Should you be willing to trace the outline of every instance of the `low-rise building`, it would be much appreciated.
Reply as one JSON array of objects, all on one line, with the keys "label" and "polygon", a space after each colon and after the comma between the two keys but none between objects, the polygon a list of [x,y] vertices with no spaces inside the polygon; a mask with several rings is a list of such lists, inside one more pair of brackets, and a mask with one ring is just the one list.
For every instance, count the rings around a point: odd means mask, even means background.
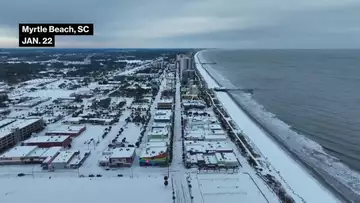
[{"label": "low-rise building", "polygon": [[49,164],[59,155],[61,150],[62,150],[62,147],[51,147],[42,155],[45,157],[47,157],[41,162],[41,166],[45,169],[47,169]]},{"label": "low-rise building", "polygon": [[111,149],[113,148],[111,148],[103,152],[103,156],[102,157],[99,161],[99,165],[103,166],[118,167],[130,167],[132,164],[135,158],[136,153],[135,152],[135,148],[133,147],[122,147],[118,148]]},{"label": "low-rise building", "polygon": [[79,91],[78,91],[74,93],[70,94],[70,97],[85,98],[89,98],[93,97],[93,93],[91,91],[87,90],[81,90]]},{"label": "low-rise building", "polygon": [[56,169],[62,169],[67,168],[70,166],[68,165],[73,158],[81,152],[79,151],[70,150],[68,151],[60,151],[60,152],[56,157],[50,164],[49,162],[49,168]]},{"label": "low-rise building", "polygon": [[54,130],[50,130],[45,133],[47,135],[66,135],[74,137],[79,136],[82,132],[86,130],[86,126],[80,126],[82,125],[77,126],[71,125],[73,126],[64,126],[60,128]]},{"label": "low-rise building", "polygon": [[168,127],[154,127],[154,125],[151,129],[151,130],[148,134],[148,138],[151,139],[164,139],[169,137],[170,136],[170,132]]},{"label": "low-rise building", "polygon": [[51,97],[42,98],[38,97],[39,98],[36,98],[26,101],[13,105],[16,107],[21,107],[30,108],[35,106],[46,101],[52,100],[51,99]]},{"label": "low-rise building", "polygon": [[68,167],[71,168],[76,169],[80,167],[90,155],[91,153],[91,151],[84,151],[86,152],[81,152],[78,154],[69,162]]},{"label": "low-rise building", "polygon": [[199,153],[208,154],[219,152],[233,152],[233,149],[229,142],[225,141],[184,141],[184,146],[185,152],[189,152],[191,154],[195,154]]},{"label": "low-rise building", "polygon": [[53,157],[57,155],[62,148],[61,147],[43,148],[39,148],[36,146],[16,146],[0,156],[0,164],[38,164],[42,163],[50,157]]},{"label": "low-rise building", "polygon": [[27,140],[23,141],[23,144],[26,146],[36,146],[44,148],[53,147],[58,146],[66,148],[67,147],[71,144],[72,139],[71,136],[62,135],[58,135],[56,136],[39,136],[30,138]]},{"label": "low-rise building", "polygon": [[99,118],[88,118],[76,117],[73,117],[69,118],[65,121],[62,123],[67,124],[73,124],[75,125],[88,123],[98,125],[110,125],[114,123],[115,123],[116,119],[114,118],[109,119]]},{"label": "low-rise building", "polygon": [[160,99],[162,100],[158,101],[157,105],[157,109],[165,109],[172,110],[173,108],[173,103],[174,103],[173,99]]},{"label": "low-rise building", "polygon": [[205,154],[201,153],[195,154],[186,153],[185,159],[185,163],[186,167],[191,168],[189,167],[210,168],[230,168],[235,169],[233,168],[238,168],[239,164],[238,160],[233,152],[225,152],[221,153]]},{"label": "low-rise building", "polygon": [[165,142],[148,142],[142,152],[141,152],[139,160],[140,166],[166,166],[168,163],[168,144]]},{"label": "low-rise building", "polygon": [[162,123],[160,122],[166,123],[170,123],[172,121],[173,113],[171,110],[158,110],[155,112],[154,121],[155,122],[157,122]]},{"label": "low-rise building", "polygon": [[38,147],[34,146],[18,146],[11,149],[0,156],[0,163],[5,164],[18,164],[22,163],[24,158],[25,158]]},{"label": "low-rise building", "polygon": [[185,110],[194,109],[198,109],[202,110],[206,108],[206,103],[204,101],[200,100],[183,100],[182,102],[182,106],[183,106]]}]

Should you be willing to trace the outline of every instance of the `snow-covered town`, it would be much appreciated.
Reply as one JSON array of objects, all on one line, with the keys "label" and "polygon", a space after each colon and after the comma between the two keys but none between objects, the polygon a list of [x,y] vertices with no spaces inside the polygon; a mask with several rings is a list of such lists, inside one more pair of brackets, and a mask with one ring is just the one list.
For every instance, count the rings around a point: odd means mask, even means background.
[{"label": "snow-covered town", "polygon": [[[172,56],[159,56],[149,60],[142,60],[135,58],[120,60],[127,66],[99,74],[100,79],[92,76],[82,75],[75,75],[68,77],[58,73],[48,60],[48,68],[38,73],[39,77],[14,84],[1,83],[2,101],[0,128],[0,203],[24,202],[24,196],[28,202],[48,202],[50,197],[52,203],[63,202],[91,202],[110,201],[176,203],[232,203],[243,202],[248,203],[339,202],[335,196],[275,144],[232,102],[225,92],[214,90],[219,87],[202,65],[195,53],[185,53]],[[66,61],[68,68],[62,68],[61,72],[73,71],[71,67],[76,61]],[[65,195],[59,195],[60,190]]]}]

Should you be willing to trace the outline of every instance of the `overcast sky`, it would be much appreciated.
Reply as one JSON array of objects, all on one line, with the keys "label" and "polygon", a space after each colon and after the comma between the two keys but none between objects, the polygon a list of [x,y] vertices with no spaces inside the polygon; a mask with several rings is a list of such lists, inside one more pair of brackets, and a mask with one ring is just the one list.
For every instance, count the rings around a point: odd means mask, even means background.
[{"label": "overcast sky", "polygon": [[32,22],[37,23],[73,23],[90,22],[95,24],[95,36],[64,36],[55,38],[57,47],[95,47],[118,48],[167,48],[171,47],[184,48],[283,48],[360,48],[360,0],[176,0],[37,0],[0,0],[0,47],[17,47],[18,23]]}]

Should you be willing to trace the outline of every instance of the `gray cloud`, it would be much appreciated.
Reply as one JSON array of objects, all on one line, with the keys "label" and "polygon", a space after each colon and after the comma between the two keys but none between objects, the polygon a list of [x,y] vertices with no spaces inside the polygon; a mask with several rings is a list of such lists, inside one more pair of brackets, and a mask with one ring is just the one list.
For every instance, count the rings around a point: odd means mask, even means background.
[{"label": "gray cloud", "polygon": [[95,36],[89,37],[80,36],[76,37],[56,37],[57,46],[68,47],[211,47],[234,48],[360,48],[360,15],[360,2],[356,0],[313,0],[293,1],[283,0],[265,1],[255,0],[251,1],[239,0],[184,0],[180,1],[168,0],[74,0],[33,0],[29,1],[21,0],[0,0],[0,47],[14,47],[17,43],[17,23],[24,22],[64,23],[69,22],[91,22],[95,24]]}]

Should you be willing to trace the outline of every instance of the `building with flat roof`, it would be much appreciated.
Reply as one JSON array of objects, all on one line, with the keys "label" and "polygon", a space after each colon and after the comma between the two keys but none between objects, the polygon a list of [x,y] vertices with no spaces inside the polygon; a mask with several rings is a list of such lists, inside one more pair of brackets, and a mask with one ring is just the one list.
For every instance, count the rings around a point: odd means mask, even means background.
[{"label": "building with flat roof", "polygon": [[23,158],[24,158],[32,152],[38,147],[34,146],[18,146],[11,149],[0,156],[0,160],[4,161],[4,160],[8,161],[17,162],[21,162]]},{"label": "building with flat roof", "polygon": [[79,136],[82,132],[86,130],[86,126],[78,125],[72,125],[70,126],[63,126],[54,130],[50,130],[45,133],[47,135],[66,135],[74,137]]},{"label": "building with flat roof", "polygon": [[173,117],[173,112],[170,110],[156,110],[155,112],[154,121],[157,122],[170,123]]},{"label": "building with flat roof", "polygon": [[168,161],[168,144],[165,142],[149,142],[146,144],[146,148],[144,148],[139,157],[140,157],[139,160],[140,166],[166,166]]},{"label": "building with flat roof", "polygon": [[30,137],[33,132],[36,132],[44,128],[44,122],[42,118],[30,118],[28,119],[4,119],[0,121],[0,152],[9,149],[15,145],[19,142],[26,139]]},{"label": "building with flat roof", "polygon": [[183,100],[182,102],[182,106],[183,106],[185,110],[194,109],[200,109],[202,110],[206,108],[206,103],[204,101],[200,100]]},{"label": "building with flat roof", "polygon": [[103,156],[99,161],[99,165],[103,166],[118,167],[130,167],[132,164],[135,158],[136,153],[134,147],[121,147],[119,148],[115,148],[113,149],[111,148],[103,152]]},{"label": "building with flat roof", "polygon": [[46,101],[52,100],[51,99],[51,97],[42,98],[40,97],[36,97],[38,98],[34,98],[30,100],[22,102],[18,104],[13,105],[16,107],[21,107],[30,108],[35,106]]},{"label": "building with flat roof", "polygon": [[170,136],[170,132],[168,127],[156,127],[152,126],[151,130],[148,134],[149,141],[151,139],[161,139],[168,138]]},{"label": "building with flat roof", "polygon": [[187,168],[195,167],[204,168],[238,168],[239,164],[239,162],[236,156],[233,152],[224,152],[220,153],[208,154],[197,153],[199,154],[194,154],[186,153],[185,160],[185,164]]},{"label": "building with flat roof", "polygon": [[55,169],[63,169],[68,167],[68,165],[74,157],[80,153],[80,151],[70,150],[66,151],[60,151],[60,152],[56,157],[50,164],[49,162],[49,167]]},{"label": "building with flat roof", "polygon": [[36,146],[16,146],[0,156],[0,164],[23,164],[28,163],[35,164],[39,164],[50,157],[56,156],[57,153],[62,149],[61,147],[43,148],[39,148]]},{"label": "building with flat roof", "polygon": [[157,105],[157,109],[167,109],[172,110],[173,108],[173,103],[174,103],[173,99],[160,99],[162,100],[158,101]]},{"label": "building with flat roof", "polygon": [[23,141],[23,144],[26,146],[36,146],[45,148],[58,146],[66,148],[67,147],[71,144],[72,138],[71,140],[71,136],[65,135],[57,135],[55,136],[39,136],[30,138],[27,140]]},{"label": "building with flat roof", "polygon": [[233,152],[233,149],[229,142],[225,141],[184,141],[184,147],[185,151],[190,153],[193,154],[202,153],[206,154],[210,154],[218,152]]},{"label": "building with flat roof", "polygon": [[60,147],[51,147],[42,155],[47,158],[42,161],[41,165],[43,168],[44,169],[48,169],[49,164],[60,154],[60,151],[64,148]]}]

